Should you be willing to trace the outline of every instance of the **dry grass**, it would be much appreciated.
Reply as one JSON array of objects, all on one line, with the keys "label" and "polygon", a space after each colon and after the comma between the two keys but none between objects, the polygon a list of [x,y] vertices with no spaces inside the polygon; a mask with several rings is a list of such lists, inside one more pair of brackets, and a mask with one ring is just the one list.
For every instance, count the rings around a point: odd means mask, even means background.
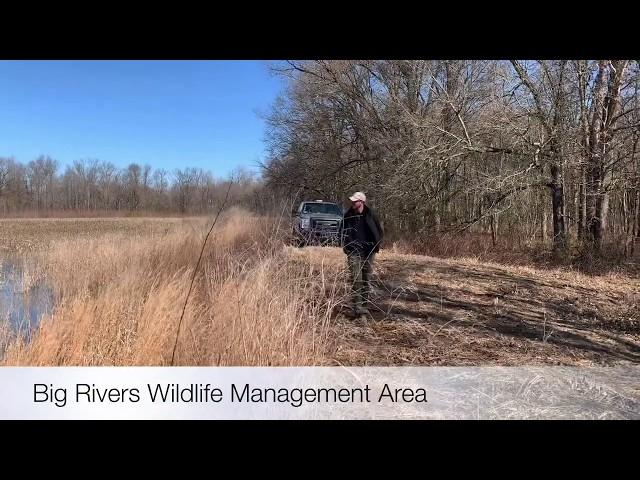
[{"label": "dry grass", "polygon": [[137,218],[133,219],[119,218],[78,218],[36,219],[0,219],[0,254],[27,254],[48,248],[50,244],[57,243],[62,240],[91,239],[97,239],[106,234],[113,233],[136,235],[157,236],[165,234],[171,229],[177,226],[193,222],[195,218]]},{"label": "dry grass", "polygon": [[603,246],[601,255],[596,255],[591,249],[574,238],[570,240],[570,248],[566,252],[554,254],[550,241],[544,242],[539,238],[527,238],[520,234],[510,234],[500,235],[494,245],[490,234],[466,232],[462,233],[443,233],[437,234],[433,233],[426,236],[416,236],[390,241],[391,249],[396,252],[432,256],[442,258],[469,258],[474,257],[483,261],[514,265],[535,266],[541,269],[553,269],[559,266],[568,269],[581,271],[588,274],[603,275],[613,271],[630,276],[638,276],[640,272],[640,248],[636,248],[634,256],[626,256],[624,252],[624,238],[608,238]]},{"label": "dry grass", "polygon": [[541,269],[480,261],[473,258],[446,259],[387,252],[378,256],[374,321],[363,324],[338,321],[335,328],[339,347],[334,354],[336,363],[366,365],[450,365],[454,366],[493,365],[608,365],[627,362],[640,364],[640,281],[618,273],[595,276],[559,269]]},{"label": "dry grass", "polygon": [[114,209],[68,209],[12,210],[4,209],[0,213],[4,219],[53,219],[57,220],[62,219],[97,219],[95,218],[110,219],[143,218],[151,218],[158,217],[163,219],[174,218],[182,218],[186,215],[175,212],[170,212],[154,210],[130,210],[122,209],[118,210]]},{"label": "dry grass", "polygon": [[[340,248],[296,248],[285,246],[287,222],[229,211],[211,236],[186,312],[177,349],[176,364],[189,365],[610,365],[618,363],[640,363],[640,281],[622,273],[588,275],[565,268],[541,268],[484,261],[476,257],[442,258],[406,254],[390,248],[376,256],[373,318],[366,322],[353,322],[338,313],[348,294],[345,258]],[[167,219],[15,220],[11,245],[31,245],[14,251],[26,252],[23,284],[45,280],[54,288],[57,307],[42,323],[29,343],[12,335],[4,325],[0,330],[0,351],[4,351],[4,365],[166,365],[170,360],[178,321],[199,251],[210,219]]]},{"label": "dry grass", "polygon": [[[42,240],[32,254],[33,264],[42,266],[57,298],[57,307],[51,315],[43,319],[33,339],[28,343],[19,338],[5,343],[4,365],[166,365],[170,359],[178,323],[195,263],[206,231],[207,218],[164,222],[134,220],[90,221],[91,229],[79,235],[50,235],[51,231],[76,227],[82,221],[49,225],[37,233]],[[311,290],[303,268],[289,266],[278,239],[265,220],[246,215],[230,214],[217,226],[209,241],[186,312],[176,355],[176,364],[191,365],[310,365],[321,361],[325,340],[324,331],[330,308],[327,303],[308,301]]]}]

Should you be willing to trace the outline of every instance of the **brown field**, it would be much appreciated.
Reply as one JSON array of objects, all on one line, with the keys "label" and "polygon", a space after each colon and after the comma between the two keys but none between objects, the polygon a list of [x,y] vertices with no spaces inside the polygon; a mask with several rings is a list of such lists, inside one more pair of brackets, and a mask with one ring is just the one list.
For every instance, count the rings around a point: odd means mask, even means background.
[{"label": "brown field", "polygon": [[66,240],[73,240],[85,238],[95,238],[114,233],[138,236],[142,235],[146,236],[161,235],[178,225],[187,223],[194,220],[186,218],[51,218],[43,219],[30,218],[26,219],[0,219],[0,254],[15,253],[25,253],[46,248],[51,244]]},{"label": "brown field", "polygon": [[[295,248],[286,246],[287,219],[280,222],[231,211],[217,224],[209,241],[187,306],[177,345],[175,365],[584,365],[640,363],[640,280],[620,274],[587,275],[567,270],[540,269],[483,262],[468,258],[437,258],[384,250],[377,256],[373,316],[356,322],[339,314],[348,294],[344,255],[338,248]],[[25,282],[45,281],[54,291],[55,309],[45,316],[29,341],[4,325],[0,330],[0,354],[4,365],[170,365],[178,323],[201,246],[211,218],[120,218],[116,219],[17,219],[0,221],[0,257],[11,255],[22,258]]]}]

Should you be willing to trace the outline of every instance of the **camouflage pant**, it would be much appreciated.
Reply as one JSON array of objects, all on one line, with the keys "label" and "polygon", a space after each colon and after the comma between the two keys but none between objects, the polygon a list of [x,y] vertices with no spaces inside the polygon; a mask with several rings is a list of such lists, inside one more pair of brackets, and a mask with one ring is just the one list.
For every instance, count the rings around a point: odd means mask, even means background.
[{"label": "camouflage pant", "polygon": [[367,256],[357,253],[352,253],[347,256],[347,260],[349,268],[350,274],[353,307],[358,308],[366,307],[369,299],[371,288],[371,278],[373,267],[373,263],[375,254],[373,253]]}]

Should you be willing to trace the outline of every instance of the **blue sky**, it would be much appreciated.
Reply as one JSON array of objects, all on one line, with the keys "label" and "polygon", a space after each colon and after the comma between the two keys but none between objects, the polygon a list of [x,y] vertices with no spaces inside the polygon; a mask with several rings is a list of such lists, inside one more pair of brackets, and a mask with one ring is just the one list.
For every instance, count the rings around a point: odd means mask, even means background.
[{"label": "blue sky", "polygon": [[13,157],[24,164],[42,154],[56,158],[62,166],[82,158],[109,161],[121,168],[135,162],[169,170],[186,167],[199,167],[210,171],[217,177],[224,177],[239,165],[256,171],[256,162],[264,157],[264,123],[257,112],[267,112],[283,86],[281,80],[270,74],[267,61],[0,61],[0,157]]}]

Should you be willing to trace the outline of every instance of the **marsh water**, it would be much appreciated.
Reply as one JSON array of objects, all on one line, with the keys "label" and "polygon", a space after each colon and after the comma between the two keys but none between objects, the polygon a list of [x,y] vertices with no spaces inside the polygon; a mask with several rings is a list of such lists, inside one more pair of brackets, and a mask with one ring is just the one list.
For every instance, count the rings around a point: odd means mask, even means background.
[{"label": "marsh water", "polygon": [[20,331],[28,335],[39,323],[43,316],[51,311],[53,304],[53,293],[50,287],[43,281],[25,281],[24,261],[20,258],[13,256],[0,256],[0,321],[7,321],[13,331]]}]

